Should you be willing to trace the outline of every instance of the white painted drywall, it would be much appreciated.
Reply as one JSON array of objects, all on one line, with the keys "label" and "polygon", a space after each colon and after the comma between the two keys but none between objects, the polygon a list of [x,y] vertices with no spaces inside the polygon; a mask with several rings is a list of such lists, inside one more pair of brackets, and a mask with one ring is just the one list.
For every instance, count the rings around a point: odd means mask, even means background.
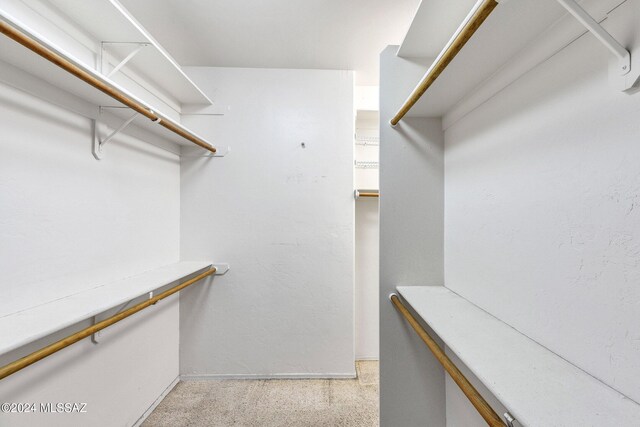
[{"label": "white painted drywall", "polygon": [[379,299],[378,295],[379,283],[379,219],[378,198],[358,198],[356,201],[355,214],[355,313],[356,325],[355,336],[356,360],[377,360],[379,356]]},{"label": "white painted drywall", "polygon": [[185,259],[219,259],[231,263],[232,269],[208,290],[202,288],[181,297],[181,373],[190,376],[354,376],[354,209],[353,186],[353,71],[216,68],[193,68],[186,69],[196,83],[219,105],[230,107],[225,117],[194,116],[185,121],[194,131],[212,135],[218,145],[231,145],[231,154],[221,159],[183,157],[181,175],[181,256]]},{"label": "white painted drywall", "polygon": [[[638,285],[640,278],[640,212],[637,208],[640,186],[640,170],[636,161],[640,155],[639,95],[623,94],[610,86],[608,72],[609,53],[590,35],[585,35],[516,81],[446,130],[445,171],[445,278],[448,287],[635,401],[640,401],[640,296]],[[631,1],[618,8],[614,13],[630,16]],[[448,405],[458,403],[449,398]]]},{"label": "white painted drywall", "polygon": [[[106,158],[99,162],[91,154],[92,125],[89,119],[43,101],[12,87],[0,83],[0,227],[1,315],[179,260],[180,164],[177,156],[129,136],[118,137],[109,143]],[[179,306],[176,297],[162,302],[104,331],[100,344],[94,345],[87,339],[0,381],[0,402],[86,402],[86,414],[0,414],[0,426],[104,426],[107,419],[109,425],[132,425],[178,376],[178,336]],[[0,357],[2,365],[26,354],[57,338],[62,338],[64,333],[49,337]],[[71,332],[88,323],[65,330]],[[11,69],[3,66],[3,74]]]},{"label": "white painted drywall", "polygon": [[[355,336],[356,360],[379,360],[379,300],[378,296],[379,280],[379,219],[378,198],[358,198],[356,202],[355,237],[355,305],[356,327]],[[375,144],[362,145],[358,138],[379,138],[379,87],[369,86],[355,86],[354,101],[356,112],[355,128],[356,134],[355,157],[357,161],[379,161],[379,146]],[[355,189],[379,190],[379,168],[355,168]]]},{"label": "white painted drywall", "polygon": [[380,403],[380,426],[385,427],[440,427],[445,425],[445,381],[443,369],[416,334],[392,305],[388,298],[398,285],[443,285],[443,200],[444,180],[443,157],[444,143],[440,119],[409,118],[393,129],[388,123],[417,81],[425,72],[426,62],[417,63],[396,56],[397,46],[388,46],[381,55],[380,118],[381,127],[380,166]]}]

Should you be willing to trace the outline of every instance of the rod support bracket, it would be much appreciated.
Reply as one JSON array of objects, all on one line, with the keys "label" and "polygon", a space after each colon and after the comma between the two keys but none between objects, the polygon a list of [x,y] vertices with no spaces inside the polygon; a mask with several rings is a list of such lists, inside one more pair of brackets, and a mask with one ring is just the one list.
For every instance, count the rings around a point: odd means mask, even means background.
[{"label": "rod support bracket", "polygon": [[227,263],[213,263],[212,265],[216,270],[217,271],[213,274],[216,275],[225,275],[230,269],[230,265]]},{"label": "rod support bracket", "polygon": [[557,0],[557,2],[569,12],[581,24],[591,33],[610,51],[618,58],[618,71],[622,77],[631,71],[631,53],[615,38],[595,19],[580,5],[574,0]]},{"label": "rod support bracket", "polygon": [[[115,315],[120,313],[129,307],[136,299],[132,299],[123,304],[119,307],[117,309],[111,316]],[[102,333],[101,330],[92,334],[90,338],[93,344],[99,344]],[[99,322],[98,315],[94,315],[92,318],[92,324],[94,325]],[[149,292],[149,298],[151,299],[153,296],[153,292]]]},{"label": "rod support bracket", "polygon": [[112,131],[109,135],[103,138],[100,135],[101,120],[105,109],[110,107],[100,106],[99,108],[97,117],[94,121],[93,131],[94,130],[92,150],[94,157],[99,160],[103,158],[104,154],[104,146],[118,134],[131,124],[135,118],[140,114],[135,112],[116,129]]},{"label": "rod support bracket", "polygon": [[[119,71],[143,49],[152,43],[146,42],[116,42],[102,41],[99,54],[99,72],[107,77],[111,77]],[[113,69],[106,73],[107,65],[107,54],[109,53],[105,47],[111,45],[133,45],[134,49],[115,65]]]},{"label": "rod support bracket", "polygon": [[[99,339],[101,335],[101,331],[96,331],[98,332],[93,333],[90,338],[92,343],[96,345],[99,344]],[[92,324],[95,325],[97,322],[98,324],[97,317],[98,316],[93,316],[92,320]]]}]

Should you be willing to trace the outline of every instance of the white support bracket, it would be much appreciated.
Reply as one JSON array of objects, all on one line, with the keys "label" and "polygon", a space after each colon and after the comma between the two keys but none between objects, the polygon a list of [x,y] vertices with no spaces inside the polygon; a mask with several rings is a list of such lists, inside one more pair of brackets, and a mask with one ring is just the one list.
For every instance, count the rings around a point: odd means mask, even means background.
[{"label": "white support bracket", "polygon": [[562,6],[572,15],[590,32],[608,49],[618,58],[618,72],[623,77],[631,71],[631,53],[606,30],[584,9],[574,0],[556,0]]},{"label": "white support bracket", "polygon": [[103,139],[100,136],[101,120],[104,110],[110,107],[99,106],[98,115],[94,122],[94,135],[92,147],[92,151],[95,158],[101,160],[104,154],[104,146],[119,133],[132,123],[135,118],[140,114],[135,112],[116,129]]},{"label": "white support bracket", "polygon": [[216,273],[215,271],[214,275],[223,275],[227,273],[230,269],[230,265],[227,263],[216,263],[212,264],[216,269]]},{"label": "white support bracket", "polygon": [[[99,72],[107,77],[111,77],[116,73],[123,67],[132,59],[144,48],[151,44],[148,42],[106,42],[101,42],[101,46],[99,54]],[[127,55],[110,71],[106,74],[107,65],[106,60],[108,52],[106,49],[106,46],[111,45],[115,45],[126,44],[135,46],[134,50]]]},{"label": "white support bracket", "polygon": [[[109,317],[120,313],[129,307],[129,305],[136,299],[133,299],[121,305],[114,313],[110,314],[110,316]],[[94,344],[99,344],[102,330],[97,332],[91,335],[91,342]],[[92,321],[93,325],[94,325],[99,322],[97,314],[96,316],[93,316]],[[149,299],[152,298],[153,294],[151,291],[149,294]]]}]

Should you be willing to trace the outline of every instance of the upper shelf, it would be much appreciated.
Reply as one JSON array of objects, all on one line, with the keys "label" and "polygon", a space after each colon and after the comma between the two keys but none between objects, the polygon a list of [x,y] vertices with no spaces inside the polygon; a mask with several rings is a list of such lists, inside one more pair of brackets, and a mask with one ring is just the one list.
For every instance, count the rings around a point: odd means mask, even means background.
[{"label": "upper shelf", "polygon": [[[0,39],[0,59],[4,60],[24,71],[19,72],[10,65],[0,65],[4,72],[0,76],[0,80],[40,97],[68,107],[60,98],[68,98],[67,94],[60,94],[60,89],[80,98],[69,101],[82,114],[91,118],[98,118],[98,109],[89,108],[91,104],[95,106],[104,106],[125,105],[149,120],[137,120],[138,125],[167,140],[182,144],[193,143],[215,153],[215,148],[202,138],[156,108],[141,100],[130,92],[93,69],[4,11],[0,9],[0,20],[3,35]],[[33,80],[29,73],[38,78]],[[78,105],[86,101],[90,104]]]},{"label": "upper shelf", "polygon": [[640,417],[640,405],[610,387],[448,289],[440,286],[403,286],[396,289],[416,312],[460,359],[505,406],[521,425],[534,426],[636,426]]},{"label": "upper shelf", "polygon": [[408,31],[396,55],[405,58],[435,58],[440,52],[474,5],[477,0],[422,0],[419,5]]},{"label": "upper shelf", "polygon": [[[536,40],[566,17],[572,26],[571,30],[563,34],[565,45],[587,31],[573,19],[557,1],[519,0],[501,2],[427,91],[407,114],[406,117],[442,117],[464,98],[478,89],[486,81],[518,55],[527,54]],[[445,47],[476,2],[468,0],[457,2],[442,0],[423,0],[412,24],[397,55],[404,57],[420,57],[435,58]],[[603,19],[609,11],[622,2],[622,0],[581,1],[583,7],[598,20]],[[435,19],[452,22],[434,24]]]},{"label": "upper shelf", "polygon": [[146,77],[158,87],[165,91],[180,104],[212,104],[212,102],[183,71],[180,66],[169,54],[133,16],[116,0],[97,0],[93,1],[79,0],[48,0],[52,4],[99,42],[117,42],[121,44],[111,44],[105,45],[106,50],[120,60],[125,58],[134,48],[130,45],[121,43],[149,43],[122,69],[125,73],[129,70]]},{"label": "upper shelf", "polygon": [[[98,314],[193,274],[199,273],[213,264],[205,262],[178,262],[128,278],[99,286],[45,303],[29,309],[23,310],[0,317],[0,328],[3,332],[0,336],[0,354],[3,354]],[[224,274],[224,267],[220,272],[215,274]]]}]

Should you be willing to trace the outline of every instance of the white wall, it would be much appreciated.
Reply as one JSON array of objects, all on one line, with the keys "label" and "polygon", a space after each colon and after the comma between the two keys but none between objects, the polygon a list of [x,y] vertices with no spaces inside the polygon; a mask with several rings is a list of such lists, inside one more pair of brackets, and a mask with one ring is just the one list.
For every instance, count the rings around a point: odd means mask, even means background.
[{"label": "white wall", "polygon": [[[638,114],[640,110],[640,96],[623,94],[610,86],[608,69],[609,53],[590,35],[585,35],[509,86],[446,131],[445,177],[445,278],[448,287],[635,401],[640,401],[640,310],[640,293],[637,285],[640,278],[640,213],[637,209],[640,175],[636,159],[640,156]],[[470,406],[463,397],[450,397],[452,384],[447,384],[448,425],[462,425],[464,411],[453,411],[450,406]],[[620,16],[632,16],[629,1],[614,12]],[[463,425],[484,425],[481,420]]]},{"label": "white wall", "polygon": [[359,198],[356,200],[355,219],[355,309],[356,327],[355,336],[356,360],[379,360],[379,299],[378,295],[379,281],[379,219],[378,198]]},{"label": "white wall", "polygon": [[[1,315],[179,260],[180,164],[177,156],[129,136],[119,137],[111,142],[105,159],[97,162],[91,154],[92,128],[90,120],[38,99],[5,84],[0,84],[0,225]],[[99,345],[94,345],[87,339],[0,381],[0,402],[86,402],[88,413],[74,415],[0,414],[0,425],[21,426],[104,426],[107,419],[110,425],[132,425],[178,375],[178,301],[173,297],[106,330]],[[0,364],[8,363],[87,324],[83,323],[0,357]],[[2,64],[2,78],[7,78],[11,68]]]},{"label": "white wall", "polygon": [[385,427],[439,427],[445,425],[445,381],[443,369],[416,334],[389,301],[389,295],[397,286],[430,285],[443,286],[443,191],[444,183],[443,156],[444,142],[440,119],[408,118],[394,129],[387,124],[426,69],[426,64],[396,57],[397,46],[390,46],[381,54],[380,119],[381,126],[380,167],[380,415],[380,426]]},{"label": "white wall", "polygon": [[640,364],[640,295],[637,284],[640,277],[640,213],[637,209],[640,175],[636,159],[640,156],[638,116],[640,109],[640,96],[623,94],[609,86],[607,66],[609,54],[592,36],[583,36],[447,130],[446,139],[445,269],[447,286],[540,343],[636,401],[640,400]]},{"label": "white wall", "polygon": [[186,122],[194,131],[212,135],[219,145],[231,145],[232,151],[225,159],[183,158],[181,180],[182,217],[181,222],[181,256],[186,259],[221,259],[233,266],[227,275],[217,278],[214,286],[181,297],[181,374],[195,376],[354,376],[354,296],[353,101],[353,73],[345,71],[212,68],[187,68],[188,73],[218,105],[230,107],[225,117],[193,116]]},{"label": "white wall", "polygon": [[[377,198],[357,198],[355,212],[355,305],[356,327],[355,334],[356,360],[379,360],[379,300],[378,296],[379,278],[379,211]],[[379,137],[379,87],[369,86],[356,86],[354,94],[356,113],[356,137]],[[355,188],[379,190],[379,168],[355,168]],[[379,161],[379,145],[361,145],[356,138],[355,157],[357,161]]]}]

